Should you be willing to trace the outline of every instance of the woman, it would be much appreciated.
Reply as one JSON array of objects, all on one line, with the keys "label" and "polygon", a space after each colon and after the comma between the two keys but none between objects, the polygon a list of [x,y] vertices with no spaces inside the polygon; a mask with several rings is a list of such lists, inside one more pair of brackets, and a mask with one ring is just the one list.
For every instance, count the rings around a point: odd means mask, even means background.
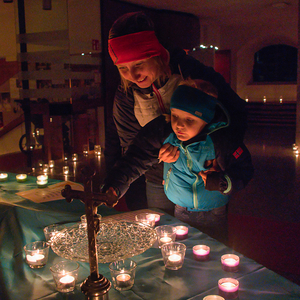
[{"label": "woman", "polygon": [[[119,158],[120,153],[124,153],[140,129],[153,119],[162,114],[169,113],[171,96],[181,80],[189,77],[193,79],[202,79],[210,82],[217,88],[219,101],[227,108],[231,117],[231,123],[226,132],[230,140],[242,140],[246,129],[246,116],[245,103],[231,88],[225,81],[223,77],[213,69],[204,65],[192,57],[187,55],[184,50],[178,49],[167,51],[156,38],[152,21],[142,11],[123,15],[117,19],[110,30],[108,45],[110,55],[120,74],[122,82],[115,94],[113,110],[114,125],[108,130],[112,133],[106,136],[105,155],[108,168]],[[162,183],[163,165],[158,163],[146,172],[146,185],[147,203],[149,208],[154,207],[159,208],[173,215],[174,205],[165,196]],[[138,196],[134,206],[134,197],[130,199],[125,196],[128,207],[132,210],[140,208]],[[175,161],[179,154],[173,148],[169,154],[169,162]],[[135,182],[136,186],[141,183]]]}]

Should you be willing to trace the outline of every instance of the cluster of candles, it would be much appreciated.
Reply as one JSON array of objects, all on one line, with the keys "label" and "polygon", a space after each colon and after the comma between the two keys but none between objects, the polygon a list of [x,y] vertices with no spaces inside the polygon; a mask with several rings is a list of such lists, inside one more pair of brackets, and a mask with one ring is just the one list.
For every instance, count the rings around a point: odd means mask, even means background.
[{"label": "cluster of candles", "polygon": [[[25,260],[29,267],[33,269],[37,269],[42,268],[47,264],[48,260],[49,249],[51,245],[51,239],[57,234],[64,228],[62,225],[54,224],[48,226],[44,228],[44,232],[46,241],[38,241],[32,242],[24,246],[25,256]],[[79,264],[77,262],[69,261],[61,261],[50,267],[57,290],[65,293],[73,291],[75,288],[75,286],[78,275]]]},{"label": "cluster of candles", "polygon": [[[157,235],[158,247],[161,249],[165,267],[172,270],[177,270],[181,268],[183,264],[185,255],[186,248],[185,244],[175,241],[187,239],[188,235],[188,227],[180,225],[178,226],[165,225],[159,226],[160,214],[142,213],[135,216],[135,220],[151,227],[157,226],[155,229]],[[222,299],[235,299],[238,295],[239,282],[233,278],[223,278],[218,281],[219,292],[220,296],[212,295],[206,297],[205,300]],[[237,272],[238,270],[240,260],[238,255],[233,254],[224,254],[221,258],[222,269],[227,272]],[[210,247],[206,245],[195,245],[193,248],[193,256],[194,260],[202,262],[209,260]],[[218,298],[212,298],[214,297],[220,297]]]},{"label": "cluster of candles", "polygon": [[[16,178],[17,182],[25,182],[27,179],[27,174],[18,174],[17,176],[16,174]],[[6,173],[0,173],[0,181],[2,182],[7,180],[8,178],[8,174]]]}]

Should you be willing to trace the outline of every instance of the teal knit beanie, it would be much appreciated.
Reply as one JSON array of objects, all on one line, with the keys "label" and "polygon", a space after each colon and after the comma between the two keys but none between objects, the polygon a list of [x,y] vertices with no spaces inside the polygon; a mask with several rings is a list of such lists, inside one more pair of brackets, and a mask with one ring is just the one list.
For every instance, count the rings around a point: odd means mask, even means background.
[{"label": "teal knit beanie", "polygon": [[207,123],[211,122],[214,116],[217,99],[207,94],[196,88],[184,85],[180,85],[174,92],[171,98],[170,109],[175,108],[190,113],[195,116],[201,119]]}]

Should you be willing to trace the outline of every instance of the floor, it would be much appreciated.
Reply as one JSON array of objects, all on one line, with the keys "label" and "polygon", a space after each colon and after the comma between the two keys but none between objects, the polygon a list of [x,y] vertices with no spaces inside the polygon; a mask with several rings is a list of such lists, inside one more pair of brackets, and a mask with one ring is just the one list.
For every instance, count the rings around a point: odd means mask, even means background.
[{"label": "floor", "polygon": [[249,125],[245,140],[246,144],[251,152],[255,173],[254,177],[247,187],[231,198],[229,206],[229,236],[230,246],[236,250],[255,260],[300,285],[300,265],[298,260],[300,244],[300,157],[295,155],[292,146],[295,141],[295,128],[291,126],[261,126]]}]

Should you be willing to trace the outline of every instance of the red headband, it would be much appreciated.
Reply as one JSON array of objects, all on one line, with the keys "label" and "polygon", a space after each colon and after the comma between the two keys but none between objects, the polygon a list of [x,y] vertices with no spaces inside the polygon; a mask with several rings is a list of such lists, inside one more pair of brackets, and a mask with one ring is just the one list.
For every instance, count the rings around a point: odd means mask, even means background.
[{"label": "red headband", "polygon": [[115,38],[108,40],[108,47],[109,53],[115,65],[140,60],[146,59],[157,56],[161,56],[163,60],[168,61],[169,55],[167,51],[159,42],[154,32],[155,31],[143,31]]}]

